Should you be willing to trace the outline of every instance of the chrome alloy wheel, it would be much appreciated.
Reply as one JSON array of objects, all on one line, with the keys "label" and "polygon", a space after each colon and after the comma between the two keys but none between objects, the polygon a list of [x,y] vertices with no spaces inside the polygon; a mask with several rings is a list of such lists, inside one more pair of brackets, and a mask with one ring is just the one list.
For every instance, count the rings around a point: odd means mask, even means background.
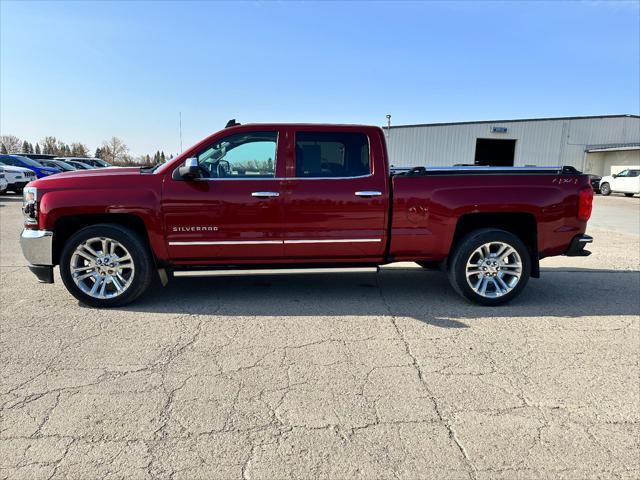
[{"label": "chrome alloy wheel", "polygon": [[105,237],[98,237],[88,239],[77,246],[71,257],[70,264],[70,273],[75,284],[86,294],[97,299],[104,299],[117,297],[127,290],[131,284],[135,274],[135,269],[132,257],[127,249],[118,241]]},{"label": "chrome alloy wheel", "polygon": [[517,251],[509,244],[502,242],[490,242],[484,244],[475,250],[469,258],[466,265],[466,278],[469,285],[477,294],[487,298],[493,298],[500,297],[508,293],[516,287],[522,274],[522,261]]}]

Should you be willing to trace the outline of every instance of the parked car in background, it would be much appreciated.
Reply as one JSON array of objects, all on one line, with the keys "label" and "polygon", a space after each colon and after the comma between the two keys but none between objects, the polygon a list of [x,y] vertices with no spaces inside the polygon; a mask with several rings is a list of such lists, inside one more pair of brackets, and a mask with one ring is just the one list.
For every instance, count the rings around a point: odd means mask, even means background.
[{"label": "parked car in background", "polygon": [[6,165],[25,168],[29,169],[35,172],[36,177],[39,178],[47,177],[56,173],[60,173],[60,169],[48,167],[44,166],[36,160],[19,155],[0,155],[0,162]]},{"label": "parked car in background", "polygon": [[612,193],[623,193],[629,197],[640,193],[640,166],[634,166],[613,175],[602,177],[599,187],[602,195],[608,195]]},{"label": "parked car in background", "polygon": [[16,153],[12,155],[15,155],[20,156],[28,158],[35,160],[39,162],[43,160],[50,160],[55,158],[55,155],[49,154],[26,153]]},{"label": "parked car in background", "polygon": [[74,171],[78,169],[70,164],[66,162],[59,160],[55,159],[53,160],[41,160],[40,163],[47,167],[57,168],[62,171]]},{"label": "parked car in background", "polygon": [[26,168],[7,165],[0,160],[0,169],[4,175],[4,177],[8,184],[7,189],[8,191],[12,191],[16,193],[21,193],[25,185],[31,181],[36,180],[36,176],[34,171]]},{"label": "parked car in background", "polygon": [[92,166],[83,162],[72,160],[65,160],[65,162],[74,167],[78,170],[87,170],[96,168]]},{"label": "parked car in background", "polygon": [[8,187],[8,183],[5,177],[4,170],[3,172],[2,167],[0,167],[0,194],[4,194],[7,191]]},{"label": "parked car in background", "polygon": [[111,167],[112,165],[105,161],[101,159],[97,158],[75,157],[56,157],[56,160],[60,160],[65,162],[74,161],[80,162],[88,165],[94,168],[102,168]]},{"label": "parked car in background", "polygon": [[601,177],[597,175],[589,174],[589,179],[592,187],[595,193],[600,193],[600,185]]}]

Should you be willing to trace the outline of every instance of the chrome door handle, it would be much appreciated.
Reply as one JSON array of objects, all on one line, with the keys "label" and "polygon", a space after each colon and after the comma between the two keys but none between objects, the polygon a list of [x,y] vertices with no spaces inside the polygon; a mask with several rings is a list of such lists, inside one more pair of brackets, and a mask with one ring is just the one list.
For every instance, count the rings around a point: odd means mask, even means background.
[{"label": "chrome door handle", "polygon": [[258,191],[260,192],[252,192],[251,195],[253,197],[262,198],[266,198],[279,197],[279,193],[277,192],[264,192]]},{"label": "chrome door handle", "polygon": [[383,194],[379,191],[359,191],[355,192],[355,195],[361,197],[367,197],[380,196]]}]

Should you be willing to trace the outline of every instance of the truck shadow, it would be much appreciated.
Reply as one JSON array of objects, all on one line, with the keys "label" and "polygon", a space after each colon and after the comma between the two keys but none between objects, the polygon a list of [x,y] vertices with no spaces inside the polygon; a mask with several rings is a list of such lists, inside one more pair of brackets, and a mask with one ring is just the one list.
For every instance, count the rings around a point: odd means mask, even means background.
[{"label": "truck shadow", "polygon": [[158,285],[132,305],[122,308],[129,311],[222,316],[290,317],[323,317],[360,316],[372,317],[390,316],[410,318],[441,328],[467,328],[487,317],[565,317],[635,315],[640,314],[640,272],[587,269],[544,268],[541,279],[532,279],[522,295],[509,304],[494,308],[471,305],[452,291],[445,274],[414,268],[386,268],[378,272],[348,272],[325,271],[321,273],[262,273],[255,275],[242,275],[229,272],[198,277],[176,277],[164,288]]}]

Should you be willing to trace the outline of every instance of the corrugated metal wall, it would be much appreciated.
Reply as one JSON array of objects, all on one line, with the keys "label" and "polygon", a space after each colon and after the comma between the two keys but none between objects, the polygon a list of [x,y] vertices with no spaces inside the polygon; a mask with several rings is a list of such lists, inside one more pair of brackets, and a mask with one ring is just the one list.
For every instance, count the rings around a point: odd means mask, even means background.
[{"label": "corrugated metal wall", "polygon": [[[611,118],[591,118],[493,122],[464,124],[393,127],[388,131],[385,127],[391,164],[397,166],[449,166],[459,163],[474,164],[476,141],[479,138],[516,139],[516,144],[514,161],[514,166],[535,165],[539,166],[560,165],[570,165],[582,170],[586,145],[599,145],[623,143],[640,143],[640,118],[622,116]],[[507,127],[507,133],[491,133],[492,127]]]}]

